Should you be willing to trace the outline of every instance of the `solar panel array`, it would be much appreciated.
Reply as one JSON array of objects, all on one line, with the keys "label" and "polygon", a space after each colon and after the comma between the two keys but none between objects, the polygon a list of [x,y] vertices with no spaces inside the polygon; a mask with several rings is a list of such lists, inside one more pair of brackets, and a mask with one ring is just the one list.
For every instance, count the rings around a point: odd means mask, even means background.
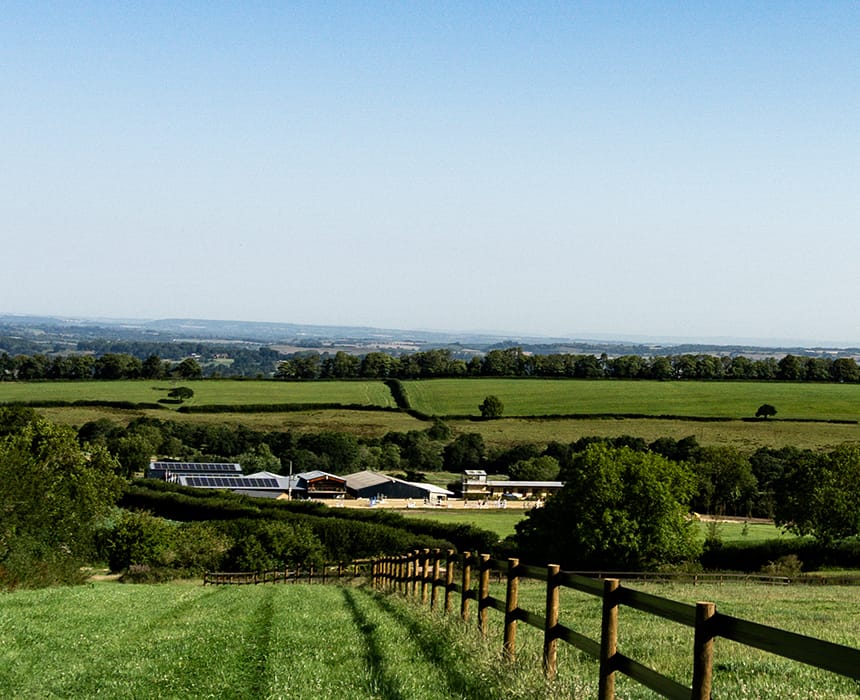
[{"label": "solar panel array", "polygon": [[196,487],[223,488],[279,488],[278,480],[271,478],[226,477],[189,476],[184,479],[185,485]]},{"label": "solar panel array", "polygon": [[241,472],[241,465],[234,463],[205,463],[183,462],[155,462],[151,464],[151,468],[165,470],[175,473],[234,473]]}]

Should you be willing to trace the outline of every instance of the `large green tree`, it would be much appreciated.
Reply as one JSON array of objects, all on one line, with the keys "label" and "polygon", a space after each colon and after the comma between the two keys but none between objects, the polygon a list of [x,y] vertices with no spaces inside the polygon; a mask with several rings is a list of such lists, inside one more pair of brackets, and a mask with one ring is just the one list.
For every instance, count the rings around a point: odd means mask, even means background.
[{"label": "large green tree", "polygon": [[843,445],[826,454],[802,453],[794,459],[777,482],[777,495],[775,513],[775,522],[800,535],[811,535],[823,542],[830,542],[860,534],[860,447],[853,445]]},{"label": "large green tree", "polygon": [[697,557],[701,550],[694,524],[687,518],[689,501],[695,487],[695,477],[687,465],[669,460],[653,453],[637,452],[626,447],[614,448],[601,444],[592,444],[574,458],[572,466],[561,475],[566,484],[561,491],[548,499],[543,508],[533,510],[517,525],[516,541],[522,557],[537,563],[557,563],[565,567],[586,568],[641,569],[669,562],[679,562]]},{"label": "large green tree", "polygon": [[35,418],[0,439],[0,583],[0,587],[46,585],[62,581],[69,582],[77,576],[81,565],[93,552],[95,525],[117,500],[123,482],[117,475],[118,465],[102,445],[88,445],[86,451],[81,448],[74,430],[65,426],[54,425],[40,418]]}]

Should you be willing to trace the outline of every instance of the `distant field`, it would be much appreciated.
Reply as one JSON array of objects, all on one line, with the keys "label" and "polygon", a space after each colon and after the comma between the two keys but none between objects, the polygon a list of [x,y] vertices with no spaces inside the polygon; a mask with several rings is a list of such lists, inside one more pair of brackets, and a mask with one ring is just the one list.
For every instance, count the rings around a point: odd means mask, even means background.
[{"label": "distant field", "polygon": [[812,384],[769,382],[678,382],[583,380],[503,379],[488,378],[466,380],[448,379],[409,381],[403,383],[412,408],[430,415],[481,415],[478,406],[486,395],[496,395],[503,401],[505,416],[623,414],[664,415],[721,418],[753,417],[758,407],[765,402],[776,406],[779,419],[860,420],[860,384]]},{"label": "distant field", "polygon": [[489,508],[485,509],[458,509],[414,510],[397,511],[406,517],[431,520],[447,523],[468,524],[494,532],[502,539],[515,533],[515,524],[525,517],[525,511]]},{"label": "distant field", "polygon": [[553,441],[570,443],[587,436],[611,437],[621,435],[640,437],[649,442],[664,436],[678,439],[692,435],[703,445],[731,445],[750,452],[760,447],[780,447],[788,445],[812,449],[830,449],[845,442],[860,442],[860,424],[809,423],[773,420],[744,422],[738,421],[707,422],[686,420],[636,419],[528,419],[504,418],[490,421],[470,420],[452,420],[447,422],[458,432],[474,432],[480,434],[488,445],[507,446],[525,442],[543,444]]},{"label": "distant field", "polygon": [[[426,519],[449,523],[467,523],[496,533],[500,539],[515,533],[515,524],[525,517],[527,511],[523,510],[489,508],[483,509],[474,508],[458,509],[424,509],[398,511],[406,517]],[[724,542],[746,542],[793,538],[794,536],[786,533],[772,523],[752,522],[745,524],[741,522],[722,522],[712,525],[703,521],[698,523],[702,538],[715,528],[717,536]]]},{"label": "distant field", "polygon": [[240,404],[326,403],[352,404],[393,408],[395,404],[388,388],[381,381],[319,382],[235,381],[225,380],[165,381],[135,380],[130,381],[48,382],[18,383],[8,382],[0,383],[0,403],[15,401],[40,401],[55,400],[70,401],[87,400],[128,401],[138,403],[153,403],[166,397],[169,390],[178,386],[185,386],[194,390],[194,397],[185,403],[189,405]]},{"label": "distant field", "polygon": [[[403,383],[413,404],[426,414],[478,416],[478,405],[486,394],[499,394],[505,405],[505,418],[489,421],[460,418],[446,419],[456,433],[479,432],[490,447],[505,447],[520,443],[573,442],[584,436],[633,435],[649,441],[665,436],[679,439],[692,434],[702,445],[732,445],[749,452],[761,446],[830,449],[845,442],[860,442],[860,423],[803,422],[789,419],[860,420],[860,385],[767,383],[466,379],[462,380],[428,380]],[[172,410],[120,410],[104,407],[39,408],[40,412],[54,421],[77,425],[103,417],[123,423],[141,415],[201,424],[240,424],[258,430],[343,431],[366,437],[379,437],[390,431],[425,430],[429,425],[404,413],[324,409],[297,412],[257,413],[179,414]],[[223,404],[330,403],[391,407],[394,401],[383,382],[320,382],[224,381],[181,382],[196,391],[189,405]],[[0,401],[81,400],[155,402],[178,382],[119,381],[109,382],[0,383]],[[749,418],[765,401],[778,407],[776,419],[755,421],[727,420],[712,422],[679,419],[554,418],[524,419],[517,415],[581,415],[614,413]]]}]

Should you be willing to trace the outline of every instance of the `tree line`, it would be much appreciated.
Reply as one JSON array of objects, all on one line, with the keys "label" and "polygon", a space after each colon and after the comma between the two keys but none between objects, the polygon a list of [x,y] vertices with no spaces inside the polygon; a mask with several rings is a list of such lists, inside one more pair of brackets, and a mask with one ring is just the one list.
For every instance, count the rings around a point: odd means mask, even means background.
[{"label": "tree line", "polygon": [[[84,354],[0,354],[0,380],[97,380],[219,377],[254,377],[293,381],[340,379],[410,379],[476,377],[525,377],[598,379],[807,381],[824,382],[860,382],[860,367],[852,357],[833,358],[792,355],[754,359],[741,355],[684,354],[661,356],[622,355],[618,356],[561,353],[541,354],[524,352],[520,347],[494,349],[465,361],[446,347],[399,355],[376,351],[360,355],[340,351],[334,352],[303,351],[284,356],[271,348],[206,350],[207,354],[165,360],[152,349],[160,344],[139,344],[131,346],[136,352],[101,352],[100,348],[113,346],[102,342]],[[138,354],[145,347],[149,354]]]}]

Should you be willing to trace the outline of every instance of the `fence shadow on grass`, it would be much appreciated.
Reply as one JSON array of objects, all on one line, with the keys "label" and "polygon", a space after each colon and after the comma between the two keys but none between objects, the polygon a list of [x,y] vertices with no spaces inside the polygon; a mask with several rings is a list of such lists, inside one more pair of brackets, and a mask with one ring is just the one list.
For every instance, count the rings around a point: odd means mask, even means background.
[{"label": "fence shadow on grass", "polygon": [[346,605],[352,616],[355,626],[363,636],[365,643],[365,662],[370,673],[370,678],[377,683],[378,687],[368,689],[375,693],[377,690],[384,700],[406,700],[399,685],[386,668],[385,657],[378,638],[377,625],[369,620],[365,613],[361,611],[355,599],[355,593],[347,588],[343,588],[342,592]]}]

